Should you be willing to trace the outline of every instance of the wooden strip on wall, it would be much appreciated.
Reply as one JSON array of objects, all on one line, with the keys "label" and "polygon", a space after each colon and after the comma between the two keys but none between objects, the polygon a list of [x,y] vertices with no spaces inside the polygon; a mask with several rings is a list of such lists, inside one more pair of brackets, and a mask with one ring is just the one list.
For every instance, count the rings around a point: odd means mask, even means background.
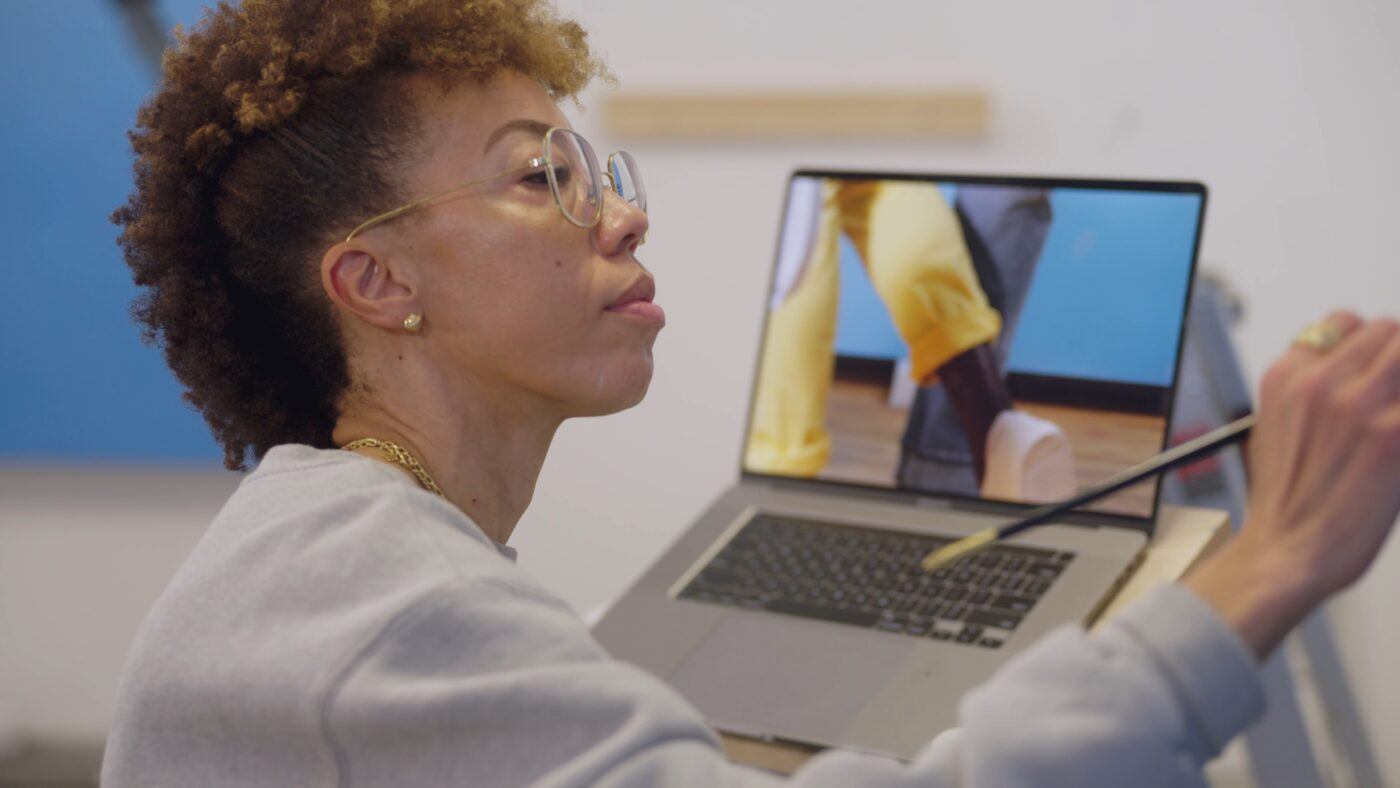
[{"label": "wooden strip on wall", "polygon": [[976,90],[912,92],[734,93],[619,93],[608,98],[603,105],[605,127],[610,135],[627,140],[715,140],[953,138],[968,139],[985,137],[989,130],[990,102],[986,93]]}]

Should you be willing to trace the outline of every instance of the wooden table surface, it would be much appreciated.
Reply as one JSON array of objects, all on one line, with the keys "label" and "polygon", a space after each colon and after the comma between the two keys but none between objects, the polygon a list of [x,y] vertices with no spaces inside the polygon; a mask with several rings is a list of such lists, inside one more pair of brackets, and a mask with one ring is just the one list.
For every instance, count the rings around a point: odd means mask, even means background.
[{"label": "wooden table surface", "polygon": [[[1088,622],[1091,627],[1111,617],[1119,610],[1157,585],[1178,580],[1203,557],[1226,540],[1231,530],[1227,512],[1196,508],[1163,506],[1156,531],[1139,566],[1094,621]],[[772,742],[721,732],[721,740],[729,758],[734,761],[786,774],[793,772],[822,748],[787,742]]]}]

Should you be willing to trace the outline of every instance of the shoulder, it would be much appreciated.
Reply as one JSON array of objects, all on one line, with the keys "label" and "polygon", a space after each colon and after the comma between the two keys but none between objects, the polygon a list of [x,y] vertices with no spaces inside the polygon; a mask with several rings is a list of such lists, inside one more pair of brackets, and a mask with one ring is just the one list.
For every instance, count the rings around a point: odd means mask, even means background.
[{"label": "shoulder", "polygon": [[259,626],[293,616],[305,619],[355,621],[371,626],[448,589],[482,585],[509,589],[558,602],[555,597],[525,574],[477,525],[452,504],[417,487],[408,477],[382,462],[344,451],[289,445],[274,447],[231,496],[156,606],[207,615],[214,610],[243,609],[249,615],[243,626]]},{"label": "shoulder", "polygon": [[[290,545],[310,559],[361,556],[382,565],[399,560],[436,563],[432,576],[446,581],[461,574],[464,568],[508,568],[510,552],[497,545],[469,518],[450,503],[417,487],[407,476],[387,464],[349,452],[283,444],[270,450],[256,470],[245,479],[211,526],[211,534],[250,547],[284,550]],[[427,567],[417,566],[414,573],[420,573]]]},{"label": "shoulder", "polygon": [[[488,668],[533,652],[544,654],[550,638],[572,642],[571,658],[596,657],[586,629],[563,602],[519,569],[461,511],[419,489],[389,466],[349,453],[292,446],[275,448],[234,493],[147,616],[130,653],[123,675],[113,727],[112,764],[125,764],[147,746],[235,759],[240,751],[282,756],[313,770],[327,765],[322,712],[336,686],[371,667],[407,668],[470,643],[458,668]],[[216,754],[205,751],[211,740],[229,743]],[[514,625],[534,621],[523,633]]]}]

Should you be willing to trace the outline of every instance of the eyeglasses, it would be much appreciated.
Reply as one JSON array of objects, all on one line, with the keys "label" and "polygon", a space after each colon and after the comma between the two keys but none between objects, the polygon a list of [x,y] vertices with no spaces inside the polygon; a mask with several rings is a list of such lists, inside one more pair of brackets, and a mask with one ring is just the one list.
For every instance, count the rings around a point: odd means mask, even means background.
[{"label": "eyeglasses", "polygon": [[583,228],[595,227],[601,220],[604,200],[604,177],[608,189],[645,213],[647,208],[646,193],[636,162],[630,153],[618,150],[608,156],[606,173],[602,172],[592,146],[578,133],[566,128],[552,127],[543,134],[543,155],[530,159],[525,165],[465,183],[420,199],[371,218],[353,229],[346,238],[347,242],[371,228],[468,188],[503,177],[533,171],[540,172],[547,182],[557,207],[569,222]]}]

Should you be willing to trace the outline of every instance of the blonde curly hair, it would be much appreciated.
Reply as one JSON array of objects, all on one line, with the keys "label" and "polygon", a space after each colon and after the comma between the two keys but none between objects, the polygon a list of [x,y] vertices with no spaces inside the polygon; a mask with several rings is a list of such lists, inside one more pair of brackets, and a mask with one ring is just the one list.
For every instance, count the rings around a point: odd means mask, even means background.
[{"label": "blonde curly hair", "polygon": [[555,98],[573,97],[605,69],[590,52],[584,31],[542,0],[246,0],[240,4],[223,0],[187,32],[176,28],[176,44],[165,53],[160,88],[140,109],[133,132],[135,190],[111,219],[122,228],[119,243],[141,293],[132,308],[146,341],[161,347],[189,402],[205,417],[230,469],[243,469],[249,452],[258,459],[274,444],[293,442],[328,448],[341,397],[351,383],[341,338],[313,262],[323,244],[361,220],[407,200],[396,180],[399,165],[414,151],[415,119],[399,84],[411,72],[487,80],[507,69],[532,77]]}]

